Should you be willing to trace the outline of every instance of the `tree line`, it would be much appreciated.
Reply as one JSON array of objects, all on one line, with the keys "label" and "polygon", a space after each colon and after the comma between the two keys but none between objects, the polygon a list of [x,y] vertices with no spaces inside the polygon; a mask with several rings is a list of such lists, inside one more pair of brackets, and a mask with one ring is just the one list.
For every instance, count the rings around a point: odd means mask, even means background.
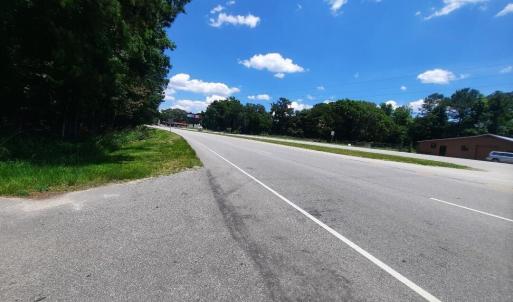
[{"label": "tree line", "polygon": [[390,104],[383,103],[378,106],[372,102],[346,99],[325,103],[316,104],[310,109],[295,111],[290,100],[282,98],[271,104],[269,112],[263,105],[248,103],[244,105],[234,97],[212,102],[203,114],[202,126],[210,130],[249,134],[264,134],[283,135],[325,140],[330,140],[332,130],[337,141],[382,143],[400,146],[411,146],[418,140],[483,134],[489,133],[513,137],[513,93],[496,92],[487,96],[474,89],[467,88],[457,91],[449,97],[436,93],[426,97],[419,111],[414,113],[409,106],[394,107]]},{"label": "tree line", "polygon": [[167,81],[166,77],[171,64],[164,51],[176,47],[166,34],[165,29],[170,26],[189,0],[151,0],[141,1],[119,0],[76,0],[72,1],[50,0],[41,1],[31,0],[5,0],[0,3],[0,35],[2,42],[0,49],[0,97],[3,106],[0,112],[0,129],[12,132],[44,131],[68,138],[75,138],[88,133],[94,134],[110,129],[151,122],[157,115]]}]

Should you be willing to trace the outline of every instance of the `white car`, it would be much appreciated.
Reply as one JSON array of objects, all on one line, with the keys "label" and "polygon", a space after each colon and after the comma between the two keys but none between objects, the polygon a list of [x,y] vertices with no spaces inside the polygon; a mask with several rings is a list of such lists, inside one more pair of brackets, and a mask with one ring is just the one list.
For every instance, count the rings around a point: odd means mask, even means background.
[{"label": "white car", "polygon": [[513,163],[513,153],[509,152],[493,151],[492,151],[486,159],[486,160],[496,162]]}]

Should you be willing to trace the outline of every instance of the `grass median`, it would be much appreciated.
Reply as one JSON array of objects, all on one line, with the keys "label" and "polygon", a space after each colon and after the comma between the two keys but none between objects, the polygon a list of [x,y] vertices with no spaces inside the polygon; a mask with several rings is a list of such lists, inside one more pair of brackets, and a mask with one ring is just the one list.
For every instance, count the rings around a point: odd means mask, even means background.
[{"label": "grass median", "polygon": [[216,132],[210,132],[212,133],[234,137],[268,143],[281,145],[300,148],[343,155],[365,158],[406,163],[428,166],[441,167],[459,169],[471,169],[470,167],[462,165],[447,162],[423,159],[411,157],[363,151],[323,146],[293,142],[283,141],[251,137],[244,137],[239,135],[215,133]]},{"label": "grass median", "polygon": [[202,165],[194,151],[183,138],[171,132],[143,127],[116,132],[78,142],[67,142],[57,139],[37,137],[18,137],[9,139],[0,146],[0,195],[9,196],[34,196],[80,189],[113,182],[124,181],[174,173],[189,168]]}]

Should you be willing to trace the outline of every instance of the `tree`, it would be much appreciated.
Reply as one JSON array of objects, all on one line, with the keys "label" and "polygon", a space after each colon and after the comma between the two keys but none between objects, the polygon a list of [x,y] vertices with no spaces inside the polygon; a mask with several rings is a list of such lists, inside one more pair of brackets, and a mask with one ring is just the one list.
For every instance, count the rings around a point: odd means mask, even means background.
[{"label": "tree", "polygon": [[253,104],[249,103],[244,106],[243,117],[243,123],[241,133],[254,134],[268,133],[271,129],[272,121],[270,114],[266,110],[264,106],[259,104]]},{"label": "tree", "polygon": [[282,135],[286,134],[289,127],[289,123],[291,118],[294,114],[294,110],[291,105],[291,101],[285,98],[281,98],[276,102],[271,104],[272,128],[273,133]]},{"label": "tree", "polygon": [[436,138],[442,138],[450,136],[450,127],[448,113],[448,107],[449,100],[441,94],[435,93],[425,98],[419,114],[414,120],[409,130],[410,136],[413,141]]},{"label": "tree", "polygon": [[488,104],[487,108],[488,120],[488,131],[491,133],[500,135],[513,136],[513,93],[505,93],[498,91],[487,97]]},{"label": "tree", "polygon": [[160,115],[160,119],[165,122],[183,122],[187,121],[187,111],[185,111],[181,109],[166,109],[161,111]]},{"label": "tree", "polygon": [[413,123],[412,113],[412,109],[408,106],[402,106],[395,109],[392,114],[392,119],[395,126],[393,132],[391,141],[399,144],[404,146],[412,143],[410,135],[410,129]]},{"label": "tree", "polygon": [[167,38],[165,28],[170,26],[189,0],[156,0],[138,1],[104,0],[93,1],[83,0],[68,1],[52,0],[42,1],[28,0],[24,1],[6,0],[0,3],[0,35],[2,42],[0,49],[0,99],[9,101],[0,112],[0,128],[23,131],[40,130],[70,138],[78,137],[82,133],[94,133],[108,129],[149,122],[158,115],[157,109],[163,98],[163,91],[167,83],[166,77],[170,67],[169,58],[164,54],[165,50],[174,48],[174,44]]},{"label": "tree", "polygon": [[394,109],[393,105],[389,103],[390,104],[385,103],[381,103],[380,105],[380,109],[388,116],[392,116]]},{"label": "tree", "polygon": [[231,97],[225,100],[215,101],[210,104],[207,108],[203,122],[203,125],[205,128],[217,131],[239,132],[241,131],[244,113],[244,108],[241,104],[240,101],[233,97]]},{"label": "tree", "polygon": [[484,122],[485,114],[485,103],[483,95],[478,90],[467,88],[456,91],[451,97],[448,104],[450,118],[454,123],[454,135],[458,136],[465,135],[473,135],[483,133],[487,131]]}]

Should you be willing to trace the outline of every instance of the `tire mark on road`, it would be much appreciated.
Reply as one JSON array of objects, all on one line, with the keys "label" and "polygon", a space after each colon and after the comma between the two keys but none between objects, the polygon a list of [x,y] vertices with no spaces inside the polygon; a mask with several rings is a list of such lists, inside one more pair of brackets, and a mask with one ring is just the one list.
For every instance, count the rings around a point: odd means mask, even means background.
[{"label": "tire mark on road", "polygon": [[234,206],[229,203],[225,197],[226,195],[220,186],[216,181],[209,169],[206,172],[210,186],[219,209],[223,217],[225,224],[229,231],[232,237],[243,250],[248,257],[252,260],[262,278],[269,292],[271,301],[290,301],[280,284],[279,278],[275,275],[267,264],[265,258],[264,253],[255,242],[251,241],[249,231],[243,220],[244,218],[238,214]]}]

